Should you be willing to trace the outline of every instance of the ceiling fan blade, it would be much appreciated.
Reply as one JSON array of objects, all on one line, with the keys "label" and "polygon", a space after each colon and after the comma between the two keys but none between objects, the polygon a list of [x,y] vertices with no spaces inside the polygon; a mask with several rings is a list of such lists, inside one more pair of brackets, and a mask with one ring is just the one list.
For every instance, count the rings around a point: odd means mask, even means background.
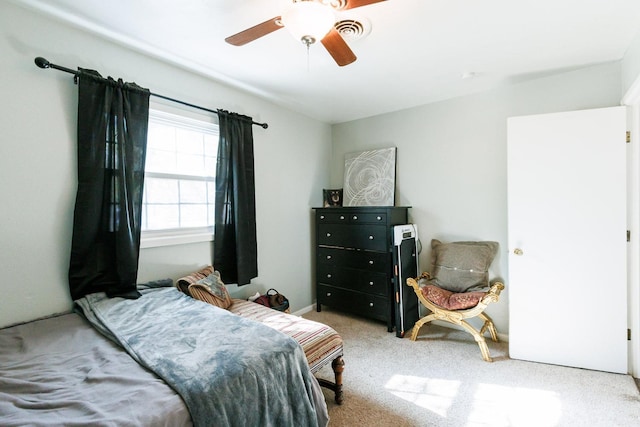
[{"label": "ceiling fan blade", "polygon": [[344,66],[350,64],[356,60],[357,58],[353,52],[336,29],[332,27],[331,31],[320,41],[339,66]]},{"label": "ceiling fan blade", "polygon": [[351,9],[372,4],[379,2],[385,1],[387,0],[348,0],[346,5],[343,10],[346,10]]},{"label": "ceiling fan blade", "polygon": [[276,17],[271,19],[228,37],[224,41],[235,46],[241,46],[273,32],[284,27],[281,23],[281,16]]}]

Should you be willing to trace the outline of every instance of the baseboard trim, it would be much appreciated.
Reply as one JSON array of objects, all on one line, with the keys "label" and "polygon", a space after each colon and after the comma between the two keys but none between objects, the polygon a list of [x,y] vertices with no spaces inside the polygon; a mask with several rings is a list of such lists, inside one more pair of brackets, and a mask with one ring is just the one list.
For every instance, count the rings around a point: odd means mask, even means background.
[{"label": "baseboard trim", "polygon": [[302,316],[302,315],[311,311],[315,309],[316,304],[315,303],[305,307],[290,314],[292,314],[298,316]]}]

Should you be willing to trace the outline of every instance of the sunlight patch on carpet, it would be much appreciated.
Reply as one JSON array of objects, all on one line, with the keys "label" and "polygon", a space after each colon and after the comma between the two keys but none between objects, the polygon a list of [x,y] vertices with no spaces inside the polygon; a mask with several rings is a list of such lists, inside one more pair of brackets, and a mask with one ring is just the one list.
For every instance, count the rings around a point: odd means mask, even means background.
[{"label": "sunlight patch on carpet", "polygon": [[385,387],[390,393],[405,400],[413,403],[418,406],[429,410],[441,416],[446,417],[448,411],[458,393],[461,381],[428,378],[416,377],[418,376],[395,375],[386,383]]},{"label": "sunlight patch on carpet", "polygon": [[468,425],[515,426],[534,427],[556,426],[560,424],[562,413],[562,405],[560,397],[556,392],[538,389],[523,388],[481,383],[477,385],[473,398],[473,406],[469,418]]},{"label": "sunlight patch on carpet", "polygon": [[464,425],[468,427],[485,426],[498,427],[505,426],[542,427],[559,425],[562,415],[562,405],[560,397],[556,392],[543,390],[483,383],[477,384],[464,384],[460,381],[404,375],[394,375],[385,385],[385,389],[391,394],[416,405],[442,417],[447,418],[449,411],[466,411],[468,415]]}]

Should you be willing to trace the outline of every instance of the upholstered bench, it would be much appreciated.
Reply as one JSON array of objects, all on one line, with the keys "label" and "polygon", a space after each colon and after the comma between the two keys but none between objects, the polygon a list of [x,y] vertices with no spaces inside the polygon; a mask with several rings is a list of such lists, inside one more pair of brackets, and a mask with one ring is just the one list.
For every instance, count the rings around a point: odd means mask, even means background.
[{"label": "upholstered bench", "polygon": [[334,391],[336,403],[342,404],[342,373],[344,368],[343,355],[343,341],[340,335],[332,328],[324,324],[293,315],[277,311],[256,303],[238,299],[233,299],[233,304],[227,309],[234,314],[260,322],[293,338],[302,346],[312,373],[316,373],[327,364],[331,363],[335,378],[335,383],[318,378],[319,384]]},{"label": "upholstered bench", "polygon": [[301,346],[306,356],[311,371],[314,375],[323,367],[330,363],[334,372],[335,382],[318,378],[319,385],[334,391],[336,403],[341,404],[343,399],[342,394],[342,373],[344,369],[343,354],[343,341],[339,334],[329,326],[297,316],[275,310],[253,302],[231,298],[218,272],[211,265],[177,280],[175,286],[184,293],[194,298],[227,310],[237,315],[260,322],[289,336],[297,341]]}]

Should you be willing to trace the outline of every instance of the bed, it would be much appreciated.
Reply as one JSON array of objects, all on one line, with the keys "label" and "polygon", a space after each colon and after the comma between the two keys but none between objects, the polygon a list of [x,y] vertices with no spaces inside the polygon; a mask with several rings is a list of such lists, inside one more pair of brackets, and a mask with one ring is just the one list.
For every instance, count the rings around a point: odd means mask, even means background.
[{"label": "bed", "polygon": [[[0,330],[0,425],[89,425],[150,426],[227,425],[231,426],[326,425],[328,421],[326,403],[302,345],[292,337],[264,323],[194,299],[172,287],[145,288],[140,299],[106,298],[103,293],[90,294],[76,301],[78,311],[7,328]],[[340,357],[335,354],[319,356],[323,363]],[[244,304],[255,304],[237,300],[236,309],[242,311]],[[251,305],[243,308],[251,312]]]},{"label": "bed", "polygon": [[188,410],[179,396],[164,382],[151,372],[143,368],[120,347],[100,334],[79,314],[69,313],[0,330],[0,425],[7,426],[42,425],[65,425],[69,426],[100,425],[137,426],[192,426]]}]

